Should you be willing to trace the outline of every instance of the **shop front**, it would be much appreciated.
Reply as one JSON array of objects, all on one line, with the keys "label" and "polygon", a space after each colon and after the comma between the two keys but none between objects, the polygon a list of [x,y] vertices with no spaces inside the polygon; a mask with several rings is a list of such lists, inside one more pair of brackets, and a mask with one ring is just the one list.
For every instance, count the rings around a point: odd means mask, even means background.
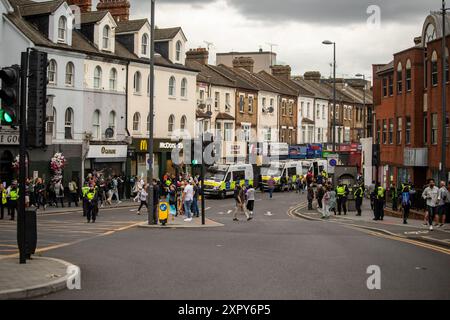
[{"label": "shop front", "polygon": [[86,175],[95,171],[101,173],[106,178],[110,178],[116,176],[126,176],[126,166],[128,146],[127,144],[91,144],[86,157],[85,166],[85,177]]}]

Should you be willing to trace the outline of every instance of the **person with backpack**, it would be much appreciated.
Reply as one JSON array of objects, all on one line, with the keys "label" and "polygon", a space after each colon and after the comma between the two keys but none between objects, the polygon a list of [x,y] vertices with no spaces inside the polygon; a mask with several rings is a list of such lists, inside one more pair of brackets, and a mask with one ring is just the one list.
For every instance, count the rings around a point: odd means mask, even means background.
[{"label": "person with backpack", "polygon": [[401,194],[401,204],[403,211],[403,224],[407,224],[409,213],[411,206],[410,193],[409,186],[405,185],[407,186],[403,187],[403,191]]},{"label": "person with backpack", "polygon": [[68,185],[69,193],[69,197],[68,206],[71,207],[71,203],[73,202],[77,208],[78,206],[78,187],[74,177],[72,180],[73,181],[70,181]]}]

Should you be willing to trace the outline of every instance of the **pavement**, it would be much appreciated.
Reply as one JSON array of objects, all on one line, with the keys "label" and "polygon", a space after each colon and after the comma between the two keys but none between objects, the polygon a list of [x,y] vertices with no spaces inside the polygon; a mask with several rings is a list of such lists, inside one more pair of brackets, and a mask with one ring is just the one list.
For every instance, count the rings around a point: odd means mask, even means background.
[{"label": "pavement", "polygon": [[[66,213],[82,211],[82,202],[80,201],[78,207],[74,205],[70,207],[67,206],[67,203],[64,207],[58,206],[59,207],[50,206],[46,207],[46,209],[41,208],[37,210],[37,214],[40,215],[56,214],[61,213]],[[125,199],[127,200],[122,200],[120,204],[115,201],[113,201],[112,205],[108,205],[101,209],[113,209],[120,208],[137,207],[139,206],[139,202],[135,202],[129,199]]]},{"label": "pavement", "polygon": [[201,218],[193,218],[191,222],[184,221],[185,216],[178,216],[173,218],[173,219],[169,217],[169,221],[165,226],[160,223],[155,225],[150,225],[146,222],[139,225],[137,227],[154,229],[156,228],[160,229],[177,228],[203,228],[220,227],[225,226],[210,219],[205,218],[205,223],[203,226]]},{"label": "pavement", "polygon": [[74,273],[80,273],[79,268],[65,261],[53,258],[43,257],[33,257],[32,261],[28,259],[26,264],[19,264],[19,258],[0,258],[0,300],[6,300],[32,298],[45,295],[59,291],[67,288],[67,283]]},{"label": "pavement", "polygon": [[450,248],[450,225],[446,224],[442,227],[434,226],[434,230],[430,231],[428,226],[424,224],[424,220],[412,219],[408,219],[408,225],[403,224],[403,219],[392,216],[385,216],[383,221],[373,221],[373,213],[370,207],[370,202],[365,199],[363,203],[362,212],[362,216],[356,216],[356,212],[350,212],[346,215],[332,215],[329,220],[325,220],[321,219],[322,214],[317,208],[317,204],[313,205],[316,209],[309,211],[304,206],[300,206],[295,209],[295,214],[300,217],[308,219],[339,223],[351,226],[382,232],[388,235],[430,243],[439,246]]}]

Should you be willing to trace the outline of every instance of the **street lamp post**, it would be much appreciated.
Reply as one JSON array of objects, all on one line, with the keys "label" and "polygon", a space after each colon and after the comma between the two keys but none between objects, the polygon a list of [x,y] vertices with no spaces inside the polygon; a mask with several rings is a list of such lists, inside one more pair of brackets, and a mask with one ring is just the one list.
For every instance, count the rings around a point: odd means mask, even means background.
[{"label": "street lamp post", "polygon": [[364,118],[365,118],[363,122],[363,138],[366,138],[367,136],[366,130],[367,130],[366,126],[367,122],[367,116],[366,99],[366,81],[365,74],[356,74],[356,77],[363,78],[364,83],[363,94],[363,108],[365,116]]},{"label": "street lamp post", "polygon": [[336,138],[335,140],[336,130],[336,43],[328,40],[321,42],[326,45],[333,45],[333,114],[332,133],[332,137],[333,153],[337,152],[336,151]]},{"label": "street lamp post", "polygon": [[151,19],[150,42],[150,62],[149,105],[149,118],[150,116],[148,150],[149,158],[148,163],[149,169],[147,175],[147,180],[149,184],[149,191],[148,196],[149,200],[148,205],[148,224],[157,224],[157,217],[155,217],[154,198],[153,171],[153,150],[154,138],[153,134],[154,124],[154,56],[155,44],[154,40],[155,28],[155,0],[151,0]]},{"label": "street lamp post", "polygon": [[448,79],[446,79],[446,67],[447,62],[446,51],[446,11],[450,8],[446,8],[446,4],[445,0],[442,0],[442,7],[441,11],[442,15],[442,25],[441,58],[442,86],[442,134],[441,153],[441,157],[440,176],[442,181],[446,181],[446,122],[447,118],[446,105],[446,83]]}]

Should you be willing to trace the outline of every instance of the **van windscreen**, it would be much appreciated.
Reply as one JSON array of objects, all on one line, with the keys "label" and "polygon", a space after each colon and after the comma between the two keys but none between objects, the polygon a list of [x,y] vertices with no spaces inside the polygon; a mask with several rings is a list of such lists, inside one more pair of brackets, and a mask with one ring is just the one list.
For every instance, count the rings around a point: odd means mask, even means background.
[{"label": "van windscreen", "polygon": [[223,181],[227,172],[225,171],[212,168],[209,168],[206,174],[205,178],[206,180]]}]

